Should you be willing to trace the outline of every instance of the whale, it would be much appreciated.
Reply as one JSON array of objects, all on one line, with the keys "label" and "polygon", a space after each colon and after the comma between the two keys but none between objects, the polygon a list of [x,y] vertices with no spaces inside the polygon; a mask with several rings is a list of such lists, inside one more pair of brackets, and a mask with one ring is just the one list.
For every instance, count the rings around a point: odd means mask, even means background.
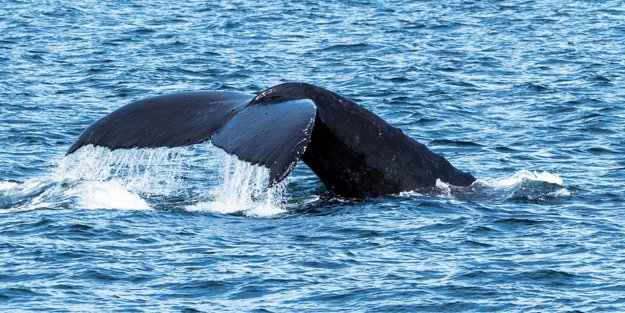
[{"label": "whale", "polygon": [[268,187],[272,187],[286,178],[301,159],[330,191],[338,197],[356,199],[380,196],[434,187],[438,180],[456,186],[468,186],[476,180],[474,176],[455,167],[446,159],[410,137],[375,114],[356,103],[332,91],[308,83],[284,83],[269,88],[255,95],[233,91],[199,91],[168,94],[139,100],[123,106],[96,121],[86,128],[65,154],[70,154],[87,145],[106,147],[112,150],[121,149],[189,146],[209,141],[215,146],[245,162],[269,168]]}]

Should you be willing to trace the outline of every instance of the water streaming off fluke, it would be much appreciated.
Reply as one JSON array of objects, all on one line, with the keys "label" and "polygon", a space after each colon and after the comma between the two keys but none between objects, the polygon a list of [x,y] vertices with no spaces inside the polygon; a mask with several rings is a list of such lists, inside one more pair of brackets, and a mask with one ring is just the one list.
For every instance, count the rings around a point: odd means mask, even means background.
[{"label": "water streaming off fluke", "polygon": [[269,170],[261,166],[252,165],[248,163],[240,161],[235,157],[224,154],[223,165],[220,170],[220,180],[210,192],[208,201],[204,201],[199,203],[187,206],[186,210],[195,211],[201,211],[223,213],[227,214],[234,213],[242,213],[249,216],[268,216],[286,212],[285,207],[285,187],[286,183],[284,181],[276,185],[271,188],[267,188],[269,177]]},{"label": "water streaming off fluke", "polygon": [[86,146],[60,160],[52,172],[20,183],[12,182],[1,182],[0,192],[11,195],[3,199],[3,207],[10,207],[12,212],[69,205],[85,209],[117,209],[140,210],[155,208],[167,210],[183,210],[254,216],[268,216],[284,212],[285,182],[268,189],[268,169],[241,161],[210,145],[201,145],[194,147],[116,150],[112,151],[103,147]]}]

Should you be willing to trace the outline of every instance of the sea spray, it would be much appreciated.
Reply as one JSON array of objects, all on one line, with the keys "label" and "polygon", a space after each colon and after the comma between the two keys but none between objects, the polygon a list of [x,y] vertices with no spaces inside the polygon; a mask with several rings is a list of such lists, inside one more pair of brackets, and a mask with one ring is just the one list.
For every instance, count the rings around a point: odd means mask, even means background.
[{"label": "sea spray", "polygon": [[[284,212],[285,194],[285,183],[268,188],[269,170],[264,167],[243,162],[219,149],[209,145],[201,145],[193,147],[138,149],[121,149],[112,151],[102,147],[86,146],[62,159],[52,173],[52,181],[67,186],[63,196],[75,198],[75,204],[82,208],[101,208],[108,207],[122,209],[145,209],[149,206],[146,200],[153,196],[181,196],[185,199],[196,199],[193,204],[183,206],[186,210],[213,212],[228,214],[237,213],[253,216],[265,216],[278,214]],[[200,180],[202,187],[193,194],[186,187],[190,179]],[[171,203],[170,209],[179,207],[180,203]],[[191,185],[199,186],[197,181]]]},{"label": "sea spray", "polygon": [[191,211],[202,211],[228,214],[235,213],[241,213],[250,216],[269,216],[285,212],[285,183],[280,183],[268,189],[269,173],[269,169],[261,166],[255,165],[240,161],[236,157],[222,153],[222,165],[219,177],[220,181],[213,188],[210,192],[210,200],[186,207]]},{"label": "sea spray", "polygon": [[188,150],[183,148],[128,149],[121,149],[112,151],[107,148],[90,146],[86,146],[62,159],[52,174],[53,179],[57,181],[116,181],[126,190],[147,195],[154,194],[169,195],[174,193],[182,187],[181,175],[184,169],[183,157],[188,154]]},{"label": "sea spray", "polygon": [[183,148],[169,149],[165,148],[149,149],[110,150],[102,147],[86,146],[60,160],[52,171],[21,183],[5,184],[10,187],[5,193],[2,207],[9,206],[14,211],[25,211],[43,208],[70,207],[92,209],[119,209],[142,210],[151,208],[146,200],[152,195],[166,195],[177,194],[182,186],[181,177],[184,167],[182,160],[188,151]]}]

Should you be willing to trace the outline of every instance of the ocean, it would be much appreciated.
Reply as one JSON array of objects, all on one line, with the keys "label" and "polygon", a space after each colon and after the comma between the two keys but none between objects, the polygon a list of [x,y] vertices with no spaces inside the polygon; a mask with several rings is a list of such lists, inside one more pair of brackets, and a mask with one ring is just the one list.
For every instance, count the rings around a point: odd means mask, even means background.
[{"label": "ocean", "polygon": [[[0,312],[625,312],[625,183],[625,43],[625,4],[621,1],[279,1],[271,3],[248,1],[0,1]],[[246,164],[206,143],[189,147],[119,150],[88,146],[67,157],[65,152],[87,126],[118,107],[143,98],[182,91],[211,90],[239,91],[253,94],[283,82],[304,82],[322,86],[362,105],[478,179],[469,187],[454,187],[440,181],[431,193],[415,191],[361,200],[342,199],[330,193],[302,161],[286,181],[268,190],[266,168]]]}]

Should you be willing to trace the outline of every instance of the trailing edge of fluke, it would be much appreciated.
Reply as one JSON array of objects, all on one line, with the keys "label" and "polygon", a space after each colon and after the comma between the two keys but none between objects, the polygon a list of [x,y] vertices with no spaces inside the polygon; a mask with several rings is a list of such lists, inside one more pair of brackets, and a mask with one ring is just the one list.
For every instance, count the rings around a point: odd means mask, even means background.
[{"label": "trailing edge of fluke", "polygon": [[354,102],[321,87],[303,83],[287,83],[272,87],[254,96],[238,92],[208,91],[179,93],[144,99],[126,105],[101,118],[88,127],[66,153],[70,154],[88,144],[116,149],[170,147],[193,145],[207,141],[244,161],[264,166],[270,169],[269,186],[273,185],[286,177],[301,158],[330,190],[338,196],[349,198],[364,198],[434,186],[437,179],[458,186],[468,186],[476,179],[470,174],[458,170],[445,159]]}]

